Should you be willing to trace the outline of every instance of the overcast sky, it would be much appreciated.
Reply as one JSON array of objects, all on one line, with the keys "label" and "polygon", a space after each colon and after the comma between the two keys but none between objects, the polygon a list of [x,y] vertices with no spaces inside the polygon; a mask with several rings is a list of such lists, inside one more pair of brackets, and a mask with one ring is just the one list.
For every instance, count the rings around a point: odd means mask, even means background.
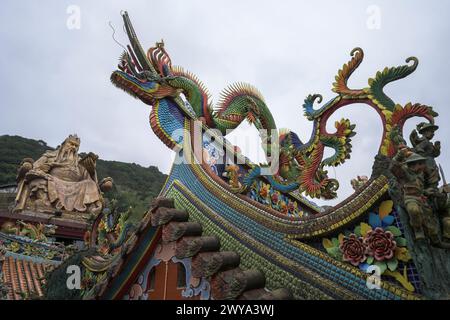
[{"label": "overcast sky", "polygon": [[[437,139],[443,140],[443,152],[439,160],[449,176],[450,172],[448,144],[450,115],[448,101],[450,66],[450,18],[450,1],[262,1],[193,1],[189,0],[131,1],[23,1],[2,1],[0,13],[0,77],[1,99],[0,133],[46,140],[50,146],[57,146],[69,133],[77,133],[81,138],[81,151],[94,151],[105,159],[139,163],[144,166],[155,165],[166,174],[170,168],[172,155],[153,133],[148,124],[149,107],[113,87],[109,80],[110,73],[115,69],[122,49],[112,40],[108,22],[112,21],[117,30],[116,37],[121,43],[128,43],[122,29],[121,10],[128,11],[143,46],[147,49],[162,38],[174,64],[182,66],[194,72],[207,85],[216,101],[220,91],[230,83],[240,81],[251,83],[263,93],[278,126],[292,129],[305,141],[310,137],[311,124],[303,116],[301,106],[304,98],[311,93],[322,93],[325,101],[332,97],[331,86],[338,69],[349,59],[349,51],[358,46],[365,50],[365,60],[349,82],[353,88],[366,87],[368,78],[384,67],[403,64],[406,58],[413,55],[419,58],[419,67],[411,76],[387,87],[386,91],[397,103],[418,102],[430,105],[439,113]],[[346,116],[356,125],[357,136],[353,140],[352,159],[330,173],[341,181],[339,201],[352,193],[349,181],[357,174],[369,175],[381,136],[381,124],[375,111],[366,106],[354,105],[338,111],[329,123]],[[80,9],[80,29],[67,28],[68,8],[71,4]],[[254,145],[259,145],[256,129],[244,124],[233,136],[249,134],[254,137]],[[411,120],[406,125],[407,136],[419,121]],[[252,157],[253,151],[242,147]]]}]

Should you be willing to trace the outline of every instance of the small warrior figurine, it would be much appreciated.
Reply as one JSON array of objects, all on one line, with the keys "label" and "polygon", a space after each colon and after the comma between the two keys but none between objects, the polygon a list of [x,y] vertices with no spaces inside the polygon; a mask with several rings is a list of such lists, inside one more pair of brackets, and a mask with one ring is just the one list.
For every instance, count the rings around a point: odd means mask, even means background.
[{"label": "small warrior figurine", "polygon": [[[446,241],[450,240],[450,217],[448,201],[448,195],[444,189],[439,190],[438,187],[440,179],[439,170],[435,160],[440,154],[441,145],[439,141],[432,143],[431,141],[435,135],[435,131],[439,128],[437,125],[422,122],[417,125],[417,130],[413,130],[410,135],[410,140],[416,153],[426,158],[426,176],[425,174],[427,188],[424,193],[428,197],[430,205],[439,216],[441,220],[443,232],[443,240]],[[423,136],[419,137],[418,133]]]},{"label": "small warrior figurine", "polygon": [[413,152],[404,147],[397,154],[393,159],[390,169],[398,181],[402,188],[403,194],[403,201],[409,217],[409,222],[414,232],[415,240],[425,239],[425,234],[433,244],[437,246],[440,242],[439,237],[439,225],[428,202],[425,192],[427,180],[425,174],[427,158]]},{"label": "small warrior figurine", "polygon": [[[440,154],[441,145],[439,140],[434,143],[430,142],[433,139],[435,132],[439,127],[436,125],[430,123],[426,123],[422,122],[417,125],[417,130],[413,130],[410,135],[410,140],[413,147],[413,151],[418,154],[426,158],[427,171],[428,177],[429,187],[437,190],[439,181],[440,180],[438,167],[435,160]],[[422,135],[422,137],[419,137],[418,133]]]}]

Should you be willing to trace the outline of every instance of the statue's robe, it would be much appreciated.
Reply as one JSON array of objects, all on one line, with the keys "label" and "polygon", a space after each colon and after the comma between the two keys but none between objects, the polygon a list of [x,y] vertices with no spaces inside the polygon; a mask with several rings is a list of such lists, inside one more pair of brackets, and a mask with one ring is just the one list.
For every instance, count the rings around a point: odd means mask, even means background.
[{"label": "statue's robe", "polygon": [[93,204],[100,200],[100,193],[97,185],[88,172],[84,167],[77,165],[72,165],[70,166],[56,167],[51,170],[47,186],[49,199],[51,203],[55,203],[58,209],[63,209],[70,211],[87,212],[89,204]]},{"label": "statue's robe", "polygon": [[19,194],[16,208],[20,209],[24,209],[30,194],[36,199],[34,202],[35,209],[45,212],[52,212],[56,209],[72,212],[85,212],[96,213],[101,207],[101,196],[95,176],[93,178],[86,168],[80,164],[80,158],[76,154],[72,157],[58,157],[59,150],[48,151],[33,164],[33,169],[28,172],[26,176],[26,188]]}]

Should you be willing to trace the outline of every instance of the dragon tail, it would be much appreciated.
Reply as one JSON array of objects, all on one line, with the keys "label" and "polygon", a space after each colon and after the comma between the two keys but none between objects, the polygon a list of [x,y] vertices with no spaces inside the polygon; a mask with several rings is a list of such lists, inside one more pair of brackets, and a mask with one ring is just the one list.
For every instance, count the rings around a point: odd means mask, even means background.
[{"label": "dragon tail", "polygon": [[[269,176],[265,176],[272,188],[281,192],[286,193],[291,192],[299,188],[299,184],[295,182],[294,183],[284,184],[277,181],[271,176],[267,175]],[[243,183],[246,186],[251,186],[258,178],[262,176],[261,171],[261,167],[259,166],[255,166],[255,167],[248,171],[248,173],[244,176]]]}]

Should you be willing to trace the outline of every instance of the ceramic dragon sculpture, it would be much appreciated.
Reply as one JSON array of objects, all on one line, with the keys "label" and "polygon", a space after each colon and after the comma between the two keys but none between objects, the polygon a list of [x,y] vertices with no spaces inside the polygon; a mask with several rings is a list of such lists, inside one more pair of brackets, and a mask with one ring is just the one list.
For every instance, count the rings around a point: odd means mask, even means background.
[{"label": "ceramic dragon sculpture", "polygon": [[[432,123],[437,115],[430,106],[408,103],[404,106],[396,103],[384,93],[383,88],[389,83],[403,78],[414,72],[418,65],[418,59],[414,57],[406,58],[406,65],[388,68],[376,73],[375,77],[368,80],[369,87],[361,89],[350,89],[347,84],[349,78],[362,62],[365,52],[360,48],[355,48],[350,52],[351,58],[338,72],[332,89],[337,95],[318,109],[314,109],[314,102],[322,103],[322,94],[308,95],[303,104],[304,113],[308,120],[313,121],[313,130],[310,140],[303,144],[295,133],[288,131],[280,136],[280,169],[286,163],[290,164],[285,170],[289,175],[282,176],[287,183],[280,183],[276,176],[268,178],[274,187],[283,191],[292,191],[298,189],[313,197],[321,197],[327,199],[335,198],[338,185],[336,179],[328,179],[325,167],[330,166],[338,166],[350,158],[351,148],[351,137],[355,135],[354,126],[347,118],[335,123],[336,132],[332,133],[327,132],[327,121],[334,112],[342,107],[352,104],[365,104],[375,109],[380,117],[383,127],[383,133],[378,153],[389,158],[394,156],[400,144],[406,144],[403,138],[403,126],[407,119],[417,116],[425,118]],[[323,160],[324,151],[326,147],[334,149],[333,155]],[[249,173],[250,179],[259,174],[260,168],[256,167]],[[291,148],[285,152],[286,148]],[[295,164],[291,163],[295,160]]]},{"label": "ceramic dragon sculpture", "polygon": [[[269,131],[276,128],[274,120],[261,95],[258,90],[249,85],[240,83],[229,86],[222,94],[221,100],[215,110],[210,103],[208,91],[200,80],[193,74],[177,66],[172,66],[171,60],[164,47],[164,42],[157,43],[155,47],[151,48],[145,53],[137,38],[127,13],[123,12],[123,17],[126,31],[131,44],[128,48],[128,52],[124,52],[120,59],[119,70],[114,72],[111,77],[112,83],[147,104],[158,107],[162,99],[173,98],[168,103],[177,105],[189,115],[200,120],[207,126],[218,130],[224,135],[237,127],[240,123],[246,119],[255,125],[257,129],[265,129]],[[161,133],[152,125],[153,130],[169,147],[173,147],[174,143],[168,140],[169,132]],[[179,95],[182,92],[193,109],[194,115],[189,113]],[[263,137],[263,147],[270,145],[270,134]],[[152,118],[158,117],[157,110],[154,109]],[[270,150],[266,150],[270,155]]]},{"label": "ceramic dragon sculpture", "polygon": [[[267,156],[271,155],[271,145],[277,145],[279,149],[279,168],[275,175],[263,177],[276,189],[282,192],[290,192],[298,189],[311,197],[328,199],[336,197],[336,191],[339,187],[337,180],[328,177],[326,167],[340,165],[350,158],[351,148],[351,137],[355,135],[355,126],[346,118],[335,123],[335,132],[327,132],[327,121],[334,112],[344,106],[352,104],[366,104],[377,110],[383,125],[383,132],[379,153],[390,158],[396,153],[398,145],[404,142],[402,135],[403,125],[408,118],[415,116],[422,116],[432,123],[437,115],[429,106],[409,103],[404,106],[397,104],[384,93],[383,88],[389,83],[408,76],[417,68],[418,59],[414,57],[408,58],[405,65],[384,69],[368,81],[369,86],[362,89],[350,89],[347,85],[348,79],[362,61],[364,54],[362,48],[355,48],[351,53],[351,58],[338,72],[332,89],[337,95],[319,108],[314,108],[314,102],[322,103],[322,96],[318,94],[310,95],[304,100],[303,108],[306,118],[313,122],[313,128],[309,142],[303,143],[295,133],[289,130],[276,131],[277,127],[271,113],[259,91],[250,85],[240,83],[229,86],[221,95],[221,99],[215,109],[209,101],[209,94],[202,82],[193,74],[179,67],[173,66],[162,41],[145,52],[140,44],[128,15],[125,11],[122,15],[130,44],[120,58],[119,70],[114,71],[111,76],[112,83],[143,102],[153,107],[150,116],[150,123],[154,132],[168,147],[174,148],[178,143],[171,135],[170,130],[161,126],[161,122],[170,120],[177,108],[184,117],[201,120],[205,127],[217,129],[224,135],[237,127],[242,121],[247,120],[260,130],[262,144]],[[249,186],[261,176],[263,166],[252,165],[243,180],[244,185]],[[334,149],[333,155],[324,159],[324,151],[326,147]],[[185,96],[193,111],[188,110],[180,94]]]}]

